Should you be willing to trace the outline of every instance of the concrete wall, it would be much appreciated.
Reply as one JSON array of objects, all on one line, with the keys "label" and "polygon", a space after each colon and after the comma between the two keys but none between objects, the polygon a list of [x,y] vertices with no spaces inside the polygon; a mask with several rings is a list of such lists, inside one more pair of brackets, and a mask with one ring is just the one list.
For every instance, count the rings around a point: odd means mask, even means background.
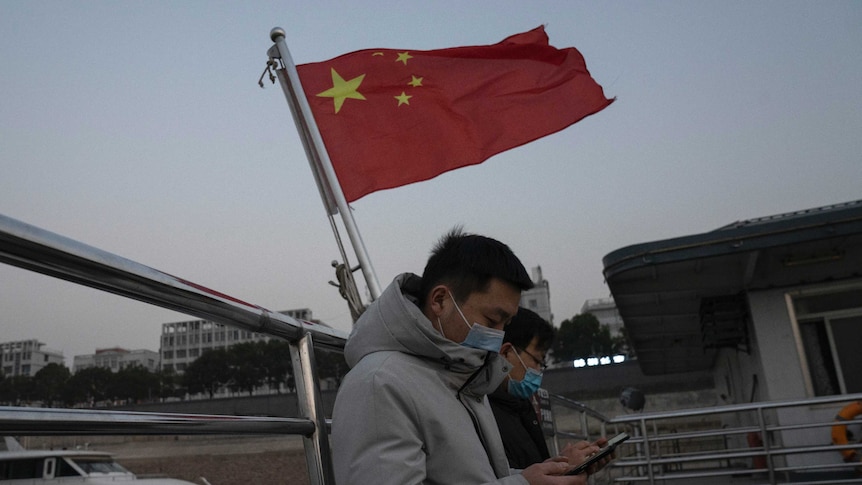
[{"label": "concrete wall", "polygon": [[[713,370],[716,388],[722,404],[741,404],[769,400],[767,389],[768,384],[762,364],[763,357],[762,340],[769,344],[772,340],[772,335],[762,335],[762,330],[755,325],[755,321],[759,322],[762,317],[758,314],[747,321],[749,338],[747,348],[725,348],[720,350],[717,356]],[[760,300],[758,296],[749,294],[749,306],[752,307],[751,298],[755,300],[755,307],[759,304]]]},{"label": "concrete wall", "polygon": [[749,293],[749,304],[760,355],[759,361],[763,369],[764,378],[761,383],[764,392],[762,400],[782,400],[807,398],[802,369],[802,364],[787,307],[785,295],[788,289],[772,290]]},{"label": "concrete wall", "polygon": [[[611,415],[621,414],[625,412],[618,400],[620,393],[627,387],[635,387],[646,394],[646,411],[681,409],[717,404],[712,375],[705,372],[697,372],[664,376],[644,376],[635,360],[622,363],[582,368],[550,369],[544,373],[543,387],[551,392],[588,404],[594,402],[607,411],[613,411]],[[115,409],[155,412],[166,412],[293,417],[298,415],[296,394],[245,396],[207,400],[175,401],[160,403],[150,403],[119,407]],[[327,414],[331,414],[336,392],[331,390],[321,392]],[[609,409],[607,403],[616,403],[616,409]]]},{"label": "concrete wall", "polygon": [[581,402],[596,399],[617,398],[625,387],[634,387],[644,392],[647,397],[651,394],[674,392],[685,392],[695,390],[713,390],[715,386],[713,375],[708,372],[695,372],[667,375],[647,376],[643,374],[636,360],[630,360],[623,363],[584,367],[580,368],[552,369],[545,371],[542,387],[555,394],[559,394]]}]

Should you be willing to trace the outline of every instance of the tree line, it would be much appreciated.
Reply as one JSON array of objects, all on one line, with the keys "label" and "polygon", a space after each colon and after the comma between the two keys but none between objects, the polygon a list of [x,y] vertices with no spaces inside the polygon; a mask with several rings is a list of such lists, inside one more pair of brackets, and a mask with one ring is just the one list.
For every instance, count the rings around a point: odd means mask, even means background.
[{"label": "tree line", "polygon": [[[226,348],[208,350],[188,365],[182,374],[169,370],[150,371],[142,366],[127,366],[115,373],[106,368],[96,367],[84,369],[72,374],[65,365],[51,363],[42,368],[33,376],[0,376],[0,404],[13,405],[40,403],[44,406],[90,407],[110,403],[125,404],[155,401],[172,398],[184,399],[193,395],[204,395],[211,398],[222,390],[252,395],[256,389],[266,386],[280,393],[283,387],[291,393],[295,387],[288,342],[272,339],[266,342],[261,341],[236,344]],[[584,313],[563,321],[558,330],[550,353],[552,362],[567,362],[581,358],[596,357],[628,352],[625,336],[611,336],[608,325],[601,325],[595,315]],[[333,379],[337,386],[348,369],[340,353],[318,350],[316,354],[319,378]]]},{"label": "tree line", "polygon": [[[272,339],[267,342],[261,341],[236,344],[226,348],[208,350],[188,365],[182,374],[169,370],[150,371],[142,366],[127,366],[115,372],[103,367],[86,368],[72,374],[65,365],[53,363],[46,365],[33,376],[0,376],[0,404],[17,405],[41,403],[44,407],[88,407],[149,402],[172,398],[181,399],[200,394],[212,397],[221,390],[252,395],[256,389],[266,386],[278,393],[285,389],[291,392],[295,388],[288,342]],[[335,379],[338,384],[348,368],[338,352],[316,351],[319,377]]]},{"label": "tree line", "polygon": [[551,348],[551,360],[556,363],[572,361],[583,358],[610,356],[618,354],[630,354],[631,345],[628,345],[624,327],[622,335],[612,336],[608,325],[600,323],[598,319],[590,312],[576,315],[570,319],[564,320],[556,331],[554,342]]}]

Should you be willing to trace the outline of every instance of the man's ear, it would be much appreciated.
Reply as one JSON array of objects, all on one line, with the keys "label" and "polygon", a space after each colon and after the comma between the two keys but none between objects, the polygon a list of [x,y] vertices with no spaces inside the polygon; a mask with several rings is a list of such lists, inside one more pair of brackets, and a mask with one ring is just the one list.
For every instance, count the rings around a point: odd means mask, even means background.
[{"label": "man's ear", "polygon": [[512,343],[510,342],[506,342],[501,345],[500,349],[499,354],[505,358],[507,358],[509,352],[511,351],[515,351],[515,349]]},{"label": "man's ear", "polygon": [[436,317],[442,316],[447,305],[450,304],[449,300],[451,300],[450,293],[447,287],[441,284],[434,287],[429,292],[427,300],[427,305],[430,312]]}]

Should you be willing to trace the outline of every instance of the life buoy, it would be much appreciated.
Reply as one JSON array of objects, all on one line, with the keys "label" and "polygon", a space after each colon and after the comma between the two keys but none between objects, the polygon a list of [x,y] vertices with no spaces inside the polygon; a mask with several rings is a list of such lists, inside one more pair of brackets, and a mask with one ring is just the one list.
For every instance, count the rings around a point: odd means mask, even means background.
[{"label": "life buoy", "polygon": [[[862,413],[862,401],[857,401],[847,405],[840,410],[835,419],[836,423],[843,423],[833,425],[831,429],[832,441],[834,445],[844,445],[848,444],[847,431],[847,422],[851,420]],[[856,451],[851,449],[840,450],[845,462],[858,461],[858,455]]]}]

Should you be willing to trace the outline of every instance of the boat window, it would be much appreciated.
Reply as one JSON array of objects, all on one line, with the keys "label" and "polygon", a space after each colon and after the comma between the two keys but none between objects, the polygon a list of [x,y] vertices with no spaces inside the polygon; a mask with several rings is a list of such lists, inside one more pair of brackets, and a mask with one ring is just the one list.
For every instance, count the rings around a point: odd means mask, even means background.
[{"label": "boat window", "polygon": [[829,343],[827,328],[823,319],[802,321],[798,325],[805,350],[807,364],[815,396],[824,396],[840,394],[840,387],[834,363],[832,357],[832,350]]},{"label": "boat window", "polygon": [[42,478],[43,459],[30,458],[32,459],[22,459],[0,462],[0,480],[22,479],[33,478]]},{"label": "boat window", "polygon": [[80,472],[72,467],[65,459],[58,461],[57,470],[55,476],[58,477],[77,477],[82,476]]},{"label": "boat window", "polygon": [[74,458],[74,463],[86,473],[91,474],[125,473],[131,473],[110,458]]},{"label": "boat window", "polygon": [[854,372],[862,367],[862,353],[858,352],[858,342],[862,341],[862,310],[859,306],[862,290],[855,288],[853,289],[828,293],[795,297],[793,302],[798,322],[799,340],[805,353],[806,369],[810,377],[813,394],[817,396],[824,396],[862,392],[862,373]]}]

